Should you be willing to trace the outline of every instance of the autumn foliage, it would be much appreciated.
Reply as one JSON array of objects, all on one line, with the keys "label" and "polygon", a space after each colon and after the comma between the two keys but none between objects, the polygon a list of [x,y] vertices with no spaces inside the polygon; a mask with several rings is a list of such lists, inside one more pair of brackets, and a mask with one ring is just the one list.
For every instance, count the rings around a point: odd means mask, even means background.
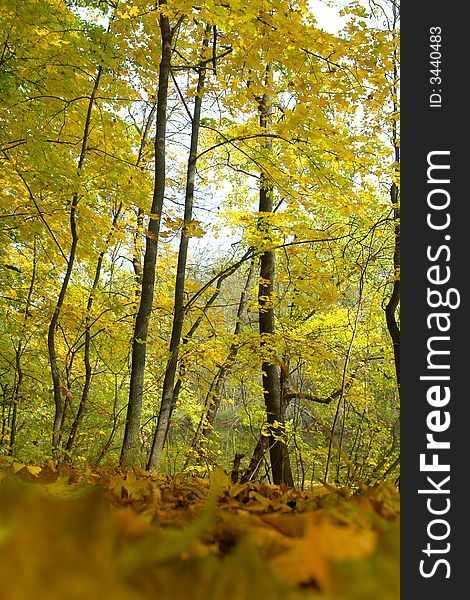
[{"label": "autumn foliage", "polygon": [[352,494],[350,490],[319,487],[307,493],[268,484],[235,484],[221,471],[214,472],[209,481],[198,478],[175,478],[128,472],[111,472],[90,469],[83,473],[50,462],[42,467],[3,463],[0,473],[0,504],[2,516],[0,555],[2,598],[9,600],[28,598],[105,598],[132,599],[149,598],[246,599],[263,594],[289,599],[398,598],[399,499],[395,489],[384,484]]},{"label": "autumn foliage", "polygon": [[398,11],[395,2],[331,4],[335,27],[323,21],[324,3],[280,0],[210,0],[194,3],[185,0],[0,0],[0,455],[2,462],[0,546],[1,598],[259,598],[393,598],[396,593],[399,467],[400,319],[399,103]]}]

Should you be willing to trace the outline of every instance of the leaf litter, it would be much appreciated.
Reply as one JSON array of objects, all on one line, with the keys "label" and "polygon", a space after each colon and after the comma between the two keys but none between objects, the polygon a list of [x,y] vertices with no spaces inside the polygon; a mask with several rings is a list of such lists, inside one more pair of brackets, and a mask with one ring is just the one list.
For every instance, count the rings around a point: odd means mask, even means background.
[{"label": "leaf litter", "polygon": [[213,472],[210,478],[157,476],[138,470],[123,472],[89,468],[81,472],[68,465],[57,466],[51,460],[40,466],[4,461],[0,462],[0,599],[5,600],[142,600],[146,599],[171,600],[252,600],[268,595],[274,600],[397,600],[399,596],[399,494],[394,487],[384,483],[354,493],[322,486],[306,492],[263,483],[234,483],[221,469]]}]

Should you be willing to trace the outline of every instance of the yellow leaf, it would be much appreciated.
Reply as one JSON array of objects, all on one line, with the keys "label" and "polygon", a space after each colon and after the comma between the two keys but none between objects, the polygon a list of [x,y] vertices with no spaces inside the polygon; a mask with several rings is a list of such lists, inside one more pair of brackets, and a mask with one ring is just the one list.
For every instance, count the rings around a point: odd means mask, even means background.
[{"label": "yellow leaf", "polygon": [[13,462],[12,467],[14,472],[17,473],[22,470],[25,466],[23,463],[15,462]]},{"label": "yellow leaf", "polygon": [[34,476],[37,476],[42,470],[42,468],[38,466],[29,465],[25,467],[27,471]]},{"label": "yellow leaf", "polygon": [[216,495],[220,495],[223,491],[230,488],[232,484],[231,478],[227,474],[224,470],[220,468],[216,468],[210,475],[210,483],[211,487]]},{"label": "yellow leaf", "polygon": [[205,233],[204,229],[201,227],[200,222],[196,220],[193,220],[185,224],[184,228],[185,234],[188,237],[202,237]]},{"label": "yellow leaf", "polygon": [[327,561],[323,553],[319,551],[317,544],[318,536],[316,529],[310,521],[308,521],[305,534],[302,538],[289,540],[287,550],[275,557],[271,562],[271,566],[274,572],[278,574],[287,584],[297,586],[302,584],[307,585],[313,582],[322,590],[326,590],[329,588],[327,574]]}]

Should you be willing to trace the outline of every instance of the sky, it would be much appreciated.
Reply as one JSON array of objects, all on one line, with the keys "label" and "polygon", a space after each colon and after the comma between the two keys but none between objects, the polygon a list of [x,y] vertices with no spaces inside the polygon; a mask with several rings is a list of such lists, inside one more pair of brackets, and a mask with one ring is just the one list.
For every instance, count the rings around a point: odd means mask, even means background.
[{"label": "sky", "polygon": [[331,3],[323,0],[309,0],[308,5],[311,11],[314,15],[320,27],[331,33],[337,33],[345,23],[347,19],[339,15],[340,5],[345,3],[340,1]]}]

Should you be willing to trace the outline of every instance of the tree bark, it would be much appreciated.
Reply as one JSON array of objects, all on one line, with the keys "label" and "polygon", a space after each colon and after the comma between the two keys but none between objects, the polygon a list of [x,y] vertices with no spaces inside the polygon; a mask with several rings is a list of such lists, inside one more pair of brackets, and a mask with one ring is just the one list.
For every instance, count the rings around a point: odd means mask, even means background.
[{"label": "tree bark", "polygon": [[394,222],[394,243],[393,260],[394,280],[391,294],[385,308],[385,312],[387,327],[393,344],[394,360],[397,385],[399,394],[400,394],[400,331],[396,315],[400,299],[400,227],[398,201],[398,189],[395,183],[393,183],[390,190],[391,199],[393,204]]},{"label": "tree bark", "polygon": [[[173,319],[169,350],[170,354],[166,369],[163,383],[162,396],[157,423],[147,466],[148,470],[154,472],[158,470],[170,423],[172,411],[175,379],[177,370],[179,350],[185,313],[184,298],[187,259],[193,208],[197,157],[202,103],[206,74],[205,68],[201,68],[199,71],[192,122],[190,149],[187,168],[184,217],[180,240],[175,287]],[[211,27],[206,27],[203,43],[204,50],[208,47]]]},{"label": "tree bark", "polygon": [[[269,446],[273,483],[278,484],[285,483],[293,488],[293,479],[290,464],[288,450],[285,440],[284,422],[281,407],[280,375],[278,366],[271,361],[264,359],[262,365],[262,378],[263,392],[269,429]],[[275,322],[273,300],[275,273],[275,250],[267,250],[261,255],[260,264],[260,281],[258,291],[259,319],[259,329],[261,340],[261,347],[265,346],[269,338],[275,331]],[[265,220],[264,216],[273,212],[273,186],[264,173],[260,172],[259,211],[260,215],[259,226],[269,236],[270,225]],[[271,98],[265,93],[259,103],[260,125],[263,130],[268,130],[271,112]],[[270,138],[266,136],[264,144],[269,152],[272,148],[272,143]],[[267,79],[270,78],[271,69],[267,67]]]},{"label": "tree bark", "polygon": [[123,442],[120,459],[120,466],[127,469],[138,463],[140,445],[139,441],[146,356],[146,350],[149,322],[154,296],[156,259],[165,188],[166,164],[166,126],[167,116],[168,86],[171,67],[172,41],[173,34],[167,17],[161,15],[159,20],[161,35],[162,47],[157,98],[155,147],[155,182],[142,271],[142,286],[138,311],[136,316],[132,346],[131,372],[129,398]]},{"label": "tree bark", "polygon": [[[397,316],[397,311],[400,300],[400,219],[399,196],[399,188],[394,180],[390,187],[390,200],[393,208],[394,228],[394,241],[393,264],[394,279],[391,295],[385,307],[385,311],[387,327],[393,343],[393,347],[396,378],[399,396],[400,396],[400,331]],[[393,56],[392,102],[393,106],[392,123],[392,140],[394,155],[394,172],[398,179],[400,163],[400,147],[395,117],[398,113],[399,109],[398,102],[398,88],[399,84],[398,71],[398,50],[395,48]],[[393,8],[393,18],[392,31],[396,33],[396,29],[398,22],[398,12],[397,7],[394,3]]]}]

